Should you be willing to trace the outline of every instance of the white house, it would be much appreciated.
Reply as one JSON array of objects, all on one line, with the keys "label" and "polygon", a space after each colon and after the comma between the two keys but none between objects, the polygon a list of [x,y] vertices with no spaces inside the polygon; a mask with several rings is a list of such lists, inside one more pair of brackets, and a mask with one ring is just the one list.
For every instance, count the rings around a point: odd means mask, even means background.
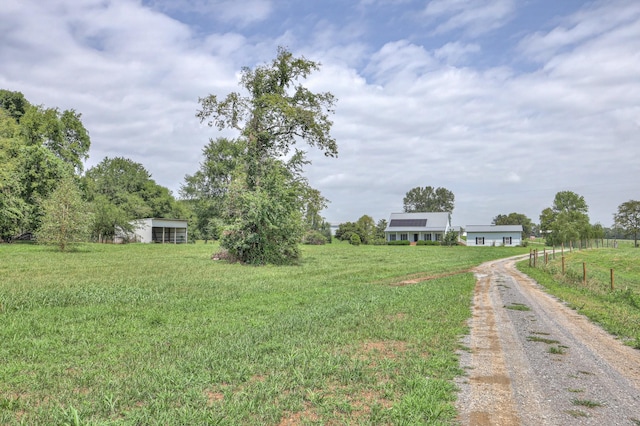
[{"label": "white house", "polygon": [[467,246],[517,246],[522,244],[522,234],[523,230],[522,225],[467,225],[466,228],[467,239],[466,240]]},{"label": "white house", "polygon": [[416,242],[421,240],[428,241],[442,241],[444,236],[451,228],[450,217],[450,213],[446,212],[420,212],[418,213],[392,213],[389,220],[385,233],[386,241],[390,241],[407,240],[411,242]]},{"label": "white house", "polygon": [[132,221],[131,223],[134,227],[133,235],[127,235],[122,232],[117,232],[114,242],[123,242],[126,240],[144,243],[173,243],[171,244],[185,243],[188,241],[187,226],[187,220],[181,219],[149,218],[145,218]]}]

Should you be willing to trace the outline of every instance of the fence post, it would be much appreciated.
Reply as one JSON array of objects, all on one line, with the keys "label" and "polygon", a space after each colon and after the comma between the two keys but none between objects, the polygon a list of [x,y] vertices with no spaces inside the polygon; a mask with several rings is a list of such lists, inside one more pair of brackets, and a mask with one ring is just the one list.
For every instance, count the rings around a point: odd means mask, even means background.
[{"label": "fence post", "polygon": [[555,260],[555,244],[552,248],[552,259]]},{"label": "fence post", "polygon": [[586,262],[583,262],[583,285],[586,285]]},{"label": "fence post", "polygon": [[533,258],[534,269],[537,265],[538,249],[535,249],[534,252],[534,260]]},{"label": "fence post", "polygon": [[612,267],[610,270],[610,275],[611,291],[614,291],[614,270]]},{"label": "fence post", "polygon": [[561,259],[562,261],[562,275],[565,275],[565,259],[564,254]]},{"label": "fence post", "polygon": [[530,249],[529,258],[529,267],[532,267],[532,249]]}]

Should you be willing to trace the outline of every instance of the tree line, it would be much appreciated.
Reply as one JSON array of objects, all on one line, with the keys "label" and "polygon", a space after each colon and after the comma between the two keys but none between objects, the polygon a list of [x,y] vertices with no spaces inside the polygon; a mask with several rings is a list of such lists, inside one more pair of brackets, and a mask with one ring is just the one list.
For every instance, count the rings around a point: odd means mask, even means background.
[{"label": "tree line", "polygon": [[73,109],[62,111],[58,108],[31,104],[21,92],[2,89],[0,93],[0,162],[3,166],[0,171],[0,239],[8,241],[21,236],[35,236],[40,242],[56,242],[64,251],[70,243],[89,240],[104,241],[113,238],[117,228],[132,230],[131,220],[146,217],[184,217],[188,211],[166,188],[156,184],[147,170],[140,164],[124,157],[106,158],[94,167],[84,171],[84,162],[88,159],[91,142],[89,133],[82,122],[82,115]]},{"label": "tree line", "polygon": [[[533,236],[544,237],[546,245],[586,244],[587,241],[595,239],[633,237],[634,245],[638,246],[638,236],[640,232],[640,201],[630,200],[620,205],[614,215],[614,228],[607,228],[598,223],[591,224],[588,214],[588,206],[583,196],[570,191],[560,191],[555,195],[552,205],[541,212],[538,225],[524,214],[515,212],[496,215],[492,220],[492,225],[522,225],[524,237]],[[417,212],[453,212],[455,198],[454,193],[445,188],[435,188],[430,186],[410,188],[403,199],[403,209],[404,213]],[[382,219],[376,224],[370,216],[364,215],[355,222],[346,222],[339,225],[335,235],[337,239],[365,244],[385,244],[384,230],[387,225],[386,220]]]},{"label": "tree line", "polygon": [[0,238],[6,242],[20,235],[34,234],[40,242],[57,242],[63,251],[71,243],[84,240],[107,241],[113,238],[117,229],[132,231],[131,220],[147,217],[185,218],[194,225],[191,238],[218,239],[228,258],[251,264],[281,264],[297,262],[300,256],[299,244],[302,240],[315,243],[324,242],[331,238],[330,225],[319,215],[329,202],[318,191],[310,186],[303,174],[304,166],[309,163],[303,150],[296,146],[300,142],[319,149],[328,157],[337,157],[337,144],[330,134],[332,123],[329,118],[336,100],[331,93],[314,93],[301,84],[309,75],[319,69],[320,64],[292,54],[284,48],[279,48],[275,59],[269,63],[241,70],[241,92],[234,92],[222,99],[209,95],[199,100],[201,108],[195,116],[213,128],[235,130],[238,137],[211,139],[203,151],[204,160],[194,175],[187,175],[180,191],[181,200],[176,200],[169,190],[155,183],[150,174],[142,165],[124,157],[107,158],[85,172],[82,167],[89,154],[90,138],[78,112],[30,104],[21,92],[0,90],[0,160],[4,166],[0,171]]}]

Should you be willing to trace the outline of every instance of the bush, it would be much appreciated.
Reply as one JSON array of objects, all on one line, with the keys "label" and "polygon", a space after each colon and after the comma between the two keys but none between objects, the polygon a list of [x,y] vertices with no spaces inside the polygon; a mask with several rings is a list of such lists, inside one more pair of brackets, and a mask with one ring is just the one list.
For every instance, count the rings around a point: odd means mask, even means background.
[{"label": "bush", "polygon": [[349,241],[351,245],[353,245],[357,246],[361,244],[361,240],[359,235],[354,233],[355,234],[352,234]]},{"label": "bush", "polygon": [[407,240],[397,240],[395,241],[391,241],[387,242],[387,245],[402,245],[406,246],[410,245],[410,242]]},{"label": "bush", "polygon": [[442,244],[438,241],[431,241],[421,240],[417,242],[416,245],[421,246],[438,246]]},{"label": "bush", "polygon": [[303,240],[302,239],[303,244],[312,245],[323,245],[327,243],[327,239],[325,235],[318,231],[309,231],[304,235]]},{"label": "bush", "polygon": [[386,245],[387,243],[384,237],[376,237],[375,239],[374,237],[372,244],[375,245]]}]

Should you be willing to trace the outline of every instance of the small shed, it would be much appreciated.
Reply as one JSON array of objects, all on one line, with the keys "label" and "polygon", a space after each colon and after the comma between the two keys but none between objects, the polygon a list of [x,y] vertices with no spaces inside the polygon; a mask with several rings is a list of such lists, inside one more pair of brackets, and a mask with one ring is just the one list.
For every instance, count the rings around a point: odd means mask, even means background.
[{"label": "small shed", "polygon": [[145,218],[132,221],[131,223],[134,227],[133,235],[125,235],[121,232],[118,232],[113,242],[123,242],[126,240],[144,243],[169,243],[176,244],[188,242],[187,220],[183,219],[151,218]]},{"label": "small shed", "polygon": [[411,242],[424,241],[442,241],[444,236],[451,229],[450,218],[450,213],[446,212],[418,212],[414,213],[392,213],[389,220],[385,233],[386,241],[407,240]]},{"label": "small shed", "polygon": [[466,238],[466,246],[517,246],[522,244],[522,235],[523,229],[522,225],[466,225],[467,240]]}]

